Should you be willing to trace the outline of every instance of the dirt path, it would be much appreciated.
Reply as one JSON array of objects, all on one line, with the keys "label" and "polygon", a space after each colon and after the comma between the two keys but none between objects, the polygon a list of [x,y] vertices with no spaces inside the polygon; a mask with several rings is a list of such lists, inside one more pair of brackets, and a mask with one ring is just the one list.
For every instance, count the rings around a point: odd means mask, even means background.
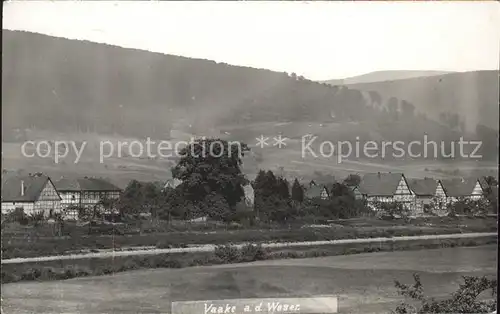
[{"label": "dirt path", "polygon": [[[181,248],[156,249],[146,250],[113,251],[90,253],[53,256],[45,256],[29,258],[22,258],[2,259],[0,264],[13,264],[62,260],[101,258],[107,258],[121,256],[129,256],[152,255],[175,253],[181,253],[210,252],[214,251],[216,245],[207,244],[193,247]],[[277,243],[268,243],[261,245],[266,248],[281,248],[303,246],[314,246],[344,244],[374,243],[419,240],[457,239],[488,237],[497,235],[497,233],[462,233],[460,234],[434,235],[412,236],[406,236],[386,238],[343,239],[341,240],[315,241],[299,242]],[[235,246],[241,248],[247,244],[237,244]]]}]

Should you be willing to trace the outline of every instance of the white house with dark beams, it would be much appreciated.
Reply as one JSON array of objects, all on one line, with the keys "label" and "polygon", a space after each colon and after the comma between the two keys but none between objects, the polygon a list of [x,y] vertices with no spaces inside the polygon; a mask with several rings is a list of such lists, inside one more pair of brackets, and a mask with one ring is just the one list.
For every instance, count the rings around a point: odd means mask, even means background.
[{"label": "white house with dark beams", "polygon": [[396,202],[400,202],[410,209],[414,210],[415,204],[415,196],[410,187],[403,173],[371,173],[363,176],[363,177],[357,189],[357,193],[361,194],[366,201],[368,206],[375,210],[379,209],[374,205],[379,202],[383,203]]},{"label": "white house with dark beams", "polygon": [[101,178],[86,178],[71,179],[63,178],[55,182],[55,186],[62,199],[61,203],[67,217],[67,219],[78,219],[78,208],[92,208],[105,199],[115,200],[119,198],[122,190],[113,184]]},{"label": "white house with dark beams", "polygon": [[431,178],[426,178],[422,179],[408,179],[409,186],[411,190],[415,196],[415,209],[416,213],[423,214],[425,206],[430,206],[434,204],[440,204],[442,208],[434,208],[439,211],[443,209],[446,205],[447,201],[446,194],[444,190],[443,186],[440,180],[436,180]]},{"label": "white house with dark beams", "polygon": [[481,184],[481,180],[477,178],[461,178],[463,179],[458,179],[442,180],[443,187],[445,191],[447,198],[447,203],[453,203],[461,199],[479,200],[484,197],[485,191],[485,187]]},{"label": "white house with dark beams", "polygon": [[61,212],[62,208],[61,203],[61,198],[52,181],[49,177],[39,173],[26,176],[13,176],[2,179],[1,192],[1,210],[2,214],[8,214],[17,209],[22,209],[25,214],[30,215],[37,213],[43,212],[44,216],[48,217],[53,214]]}]

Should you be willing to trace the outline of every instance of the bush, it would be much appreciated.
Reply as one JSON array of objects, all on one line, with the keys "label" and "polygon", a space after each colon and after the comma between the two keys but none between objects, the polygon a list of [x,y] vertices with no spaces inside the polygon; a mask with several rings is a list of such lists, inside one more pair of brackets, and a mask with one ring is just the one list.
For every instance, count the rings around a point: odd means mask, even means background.
[{"label": "bush", "polygon": [[246,262],[256,261],[260,260],[264,260],[268,258],[268,251],[264,249],[261,245],[248,244],[241,249],[241,252],[242,260]]},{"label": "bush", "polygon": [[42,211],[32,213],[29,217],[29,219],[33,224],[33,225],[37,226],[43,223],[45,219],[44,212]]},{"label": "bush", "polygon": [[21,278],[15,274],[11,272],[2,271],[1,274],[1,282],[2,284],[7,283],[16,282],[22,279]]},{"label": "bush", "polygon": [[195,258],[189,262],[188,266],[201,266],[213,264],[213,258],[209,256],[204,256],[201,258]]},{"label": "bush", "polygon": [[[429,313],[490,313],[497,310],[496,300],[497,298],[497,280],[484,277],[463,276],[464,283],[459,285],[458,290],[448,299],[437,301],[432,298],[426,297],[423,292],[423,287],[418,274],[414,274],[414,284],[410,286],[402,284],[398,281],[395,282],[395,286],[399,290],[399,294],[413,301],[412,303],[420,304],[416,306],[405,302],[403,302],[392,312],[396,314],[405,314],[414,313],[418,314]],[[487,290],[491,290],[491,300],[477,300],[478,296]]]},{"label": "bush", "polygon": [[475,216],[484,216],[491,212],[491,206],[489,200],[485,198],[481,198],[477,200],[473,200],[465,198],[462,198],[451,204],[448,204],[448,208],[450,215],[454,216],[459,215],[465,215],[470,217]]},{"label": "bush", "polygon": [[243,225],[240,223],[236,222],[232,221],[234,222],[230,222],[227,227],[228,230],[236,230],[243,229]]},{"label": "bush", "polygon": [[29,222],[28,216],[24,213],[24,209],[22,208],[15,208],[15,210],[5,215],[5,222],[16,222],[24,226],[28,224]]},{"label": "bush", "polygon": [[225,263],[235,263],[240,261],[241,259],[241,253],[235,246],[229,245],[220,245],[215,248],[214,253],[215,257],[219,259]]},{"label": "bush", "polygon": [[373,206],[378,209],[379,209],[378,213],[380,217],[387,220],[391,220],[399,218],[403,218],[406,222],[406,218],[410,215],[410,210],[404,203],[393,201],[395,202],[374,202]]},{"label": "bush", "polygon": [[36,268],[29,268],[23,272],[21,276],[21,280],[30,281],[38,279],[41,275],[42,273],[40,269]]},{"label": "bush", "polygon": [[169,249],[173,247],[173,245],[168,241],[161,240],[157,242],[155,246],[157,247],[155,248],[162,249]]}]

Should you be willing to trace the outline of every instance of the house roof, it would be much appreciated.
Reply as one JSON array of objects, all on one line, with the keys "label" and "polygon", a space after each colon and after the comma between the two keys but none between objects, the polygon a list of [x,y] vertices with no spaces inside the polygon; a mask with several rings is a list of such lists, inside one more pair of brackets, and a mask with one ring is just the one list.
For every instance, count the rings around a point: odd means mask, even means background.
[{"label": "house roof", "polygon": [[366,195],[375,196],[392,196],[396,191],[399,183],[402,177],[404,178],[404,175],[401,173],[370,173],[363,176],[359,186],[359,190],[362,194]]},{"label": "house roof", "polygon": [[478,178],[480,184],[483,189],[488,189],[486,188],[490,187],[490,183],[489,185],[487,181],[486,182],[486,177],[482,176],[483,177]]},{"label": "house roof", "polygon": [[325,184],[322,185],[327,189],[327,191],[330,193],[332,190],[335,184],[336,183],[327,183]]},{"label": "house roof", "polygon": [[410,188],[416,195],[421,196],[431,196],[435,195],[438,181],[434,179],[430,178],[426,178],[424,179],[410,179],[407,181]]},{"label": "house roof", "polygon": [[103,179],[99,178],[84,178],[72,179],[62,178],[54,183],[57,190],[60,191],[107,191],[105,192],[114,191],[121,191],[121,189],[113,184]]},{"label": "house roof", "polygon": [[66,178],[61,178],[61,179],[54,182],[54,184],[57,190],[60,191],[79,191],[81,190],[79,184],[77,180],[70,179]]},{"label": "house roof", "polygon": [[[1,194],[2,202],[35,202],[46,185],[46,183],[51,179],[47,176],[43,175],[33,176],[29,175],[27,176],[11,176],[2,180],[1,190]],[[21,187],[24,186],[24,196],[21,192]]]},{"label": "house roof", "polygon": [[248,192],[253,193],[254,191],[254,189],[252,185],[250,184],[246,184],[248,185],[243,186],[243,190],[246,192]]},{"label": "house roof", "polygon": [[467,178],[465,179],[455,179],[441,180],[445,192],[448,197],[457,197],[468,196],[472,195],[472,193],[479,179],[473,178]]},{"label": "house roof", "polygon": [[359,185],[349,185],[347,186],[351,191],[355,192],[353,191],[358,191],[359,193]]},{"label": "house roof", "polygon": [[322,191],[326,188],[322,185],[314,185],[306,189],[305,190],[305,194],[306,198],[317,198],[321,197]]},{"label": "house roof", "polygon": [[182,182],[182,181],[176,178],[172,178],[167,180],[166,180],[164,185],[163,187],[164,189],[169,188],[174,188],[181,184]]},{"label": "house roof", "polygon": [[311,179],[311,180],[307,182],[307,184],[314,185],[320,185],[327,186],[327,185],[334,186],[332,185],[338,181],[332,176],[323,176],[325,177]]}]

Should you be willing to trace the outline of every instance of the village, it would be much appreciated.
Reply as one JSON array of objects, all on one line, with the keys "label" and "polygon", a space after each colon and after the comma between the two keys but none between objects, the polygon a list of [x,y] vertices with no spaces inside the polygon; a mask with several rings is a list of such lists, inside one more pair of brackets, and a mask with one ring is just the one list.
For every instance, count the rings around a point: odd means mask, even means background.
[{"label": "village", "polygon": [[[497,200],[498,186],[496,180],[492,177],[446,179],[435,179],[431,178],[417,179],[408,178],[402,173],[367,173],[361,177],[357,175],[351,175],[342,182],[337,182],[333,179],[329,182],[323,178],[299,183],[303,191],[302,199],[306,201],[322,200],[326,201],[335,197],[334,184],[343,184],[347,187],[355,200],[361,201],[374,213],[380,210],[383,204],[400,203],[409,211],[411,216],[424,216],[432,214],[425,210],[432,206],[435,210],[432,215],[444,216],[449,214],[448,207],[459,201]],[[39,215],[48,219],[53,218],[55,214],[61,214],[64,220],[78,220],[81,209],[96,210],[101,214],[118,214],[117,208],[105,205],[106,201],[118,201],[123,194],[123,190],[105,179],[93,177],[86,177],[74,179],[62,178],[55,180],[41,173],[35,173],[24,176],[12,176],[2,179],[2,217],[20,209],[28,216]],[[244,193],[243,202],[246,209],[251,211],[255,210],[255,181],[243,186]],[[155,184],[161,191],[174,190],[183,182],[178,179],[171,179]],[[287,183],[290,196],[294,196],[292,186]],[[203,220],[207,217],[189,217],[194,220]],[[150,209],[144,208],[142,214],[150,214]],[[496,214],[493,209],[488,214]]]}]

